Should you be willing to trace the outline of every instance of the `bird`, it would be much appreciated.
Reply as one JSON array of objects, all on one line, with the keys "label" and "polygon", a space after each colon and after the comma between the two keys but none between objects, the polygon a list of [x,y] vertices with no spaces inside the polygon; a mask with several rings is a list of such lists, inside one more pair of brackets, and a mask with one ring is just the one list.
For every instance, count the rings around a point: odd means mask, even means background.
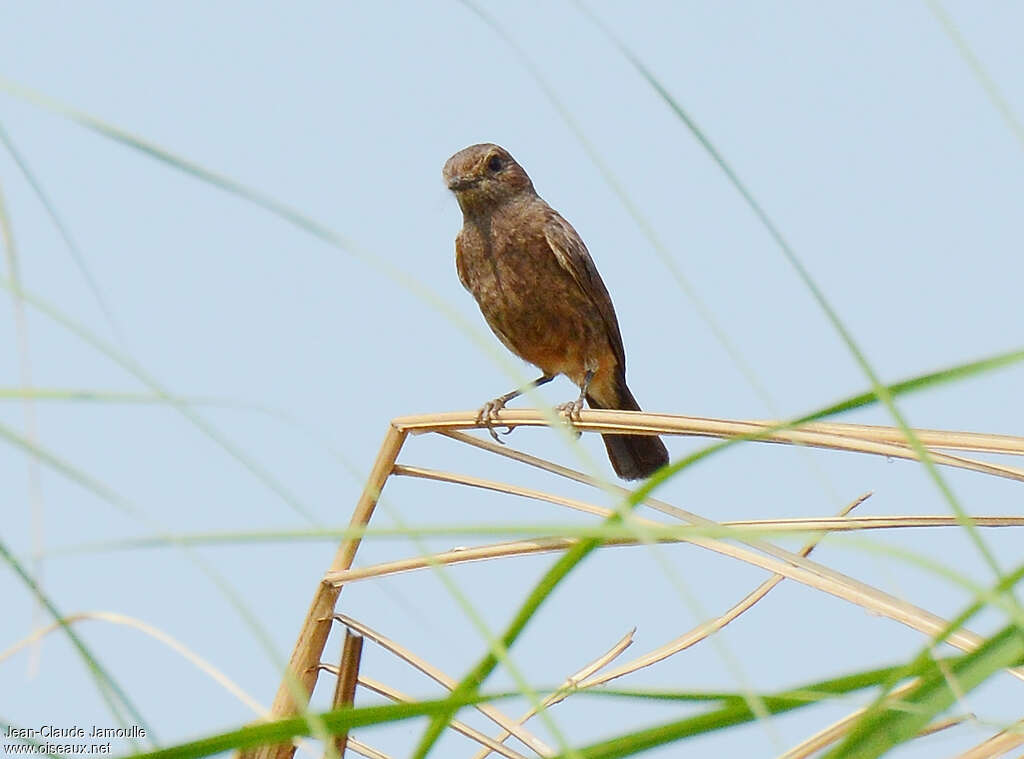
[{"label": "bird", "polygon": [[[540,369],[542,375],[525,387],[513,390],[484,404],[476,419],[501,443],[493,428],[499,411],[530,387],[540,387],[562,374],[581,389],[578,398],[557,407],[571,421],[578,421],[585,400],[591,409],[642,410],[626,384],[626,365],[623,341],[611,298],[584,243],[572,225],[538,195],[528,174],[505,148],[488,142],[463,148],[448,159],[441,172],[447,188],[454,193],[463,215],[463,225],[455,240],[456,268],[461,284],[473,295],[487,324],[502,343],[514,354]],[[669,453],[660,438],[653,435],[606,433],[601,434],[614,472],[625,481],[647,478],[669,461]]]}]

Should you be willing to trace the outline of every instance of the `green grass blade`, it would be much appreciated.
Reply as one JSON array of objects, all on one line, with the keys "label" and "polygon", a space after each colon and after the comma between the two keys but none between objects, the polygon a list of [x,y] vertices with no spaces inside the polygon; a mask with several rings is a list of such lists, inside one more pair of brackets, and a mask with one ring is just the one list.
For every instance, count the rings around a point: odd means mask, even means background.
[{"label": "green grass blade", "polygon": [[[128,727],[130,722],[146,729],[147,736],[153,741],[155,734],[151,725],[145,721],[124,690],[105,669],[73,628],[65,622],[65,617],[8,548],[0,539],[0,556],[31,592],[42,606],[48,611],[59,624],[73,646],[86,664],[89,671],[95,681],[101,696],[115,718],[122,727]],[[127,719],[123,712],[127,712]]]},{"label": "green grass blade", "polygon": [[768,391],[758,377],[754,367],[747,362],[731,337],[688,279],[640,206],[635,202],[599,151],[590,141],[583,129],[547,80],[543,72],[530,56],[500,24],[480,6],[471,0],[460,0],[461,4],[471,11],[508,46],[534,80],[546,98],[568,127],[627,212],[633,219],[677,284],[690,301],[697,313],[758,397],[770,408],[775,405]]},{"label": "green grass blade", "polygon": [[118,127],[10,80],[0,76],[0,89],[17,98],[54,113],[61,115],[98,134],[144,154],[156,160],[248,201],[262,208],[319,238],[339,247],[350,248],[350,244],[344,237],[290,206],[240,183],[222,174],[215,172]]},{"label": "green grass blade", "polygon": [[[27,439],[0,424],[0,436],[24,450],[62,475],[75,482],[107,502],[126,512],[142,518],[153,529],[162,531],[161,537],[173,543],[211,580],[249,627],[272,661],[281,668],[286,669],[278,654],[270,637],[228,582],[206,561],[186,544],[174,541],[174,537],[152,518],[148,516],[126,498]],[[15,558],[4,549],[4,554],[13,562]],[[22,573],[23,578],[32,579],[27,573]]]},{"label": "green grass blade", "polygon": [[[424,716],[443,715],[460,708],[520,695],[514,692],[482,695],[453,694],[447,698],[413,703],[343,709],[315,715],[331,734],[353,728],[384,724]],[[268,723],[248,726],[141,755],[138,759],[193,759],[230,750],[287,741],[293,738],[310,734],[307,722],[300,718],[289,718]],[[686,702],[721,701],[720,707],[705,714],[683,720],[687,725],[680,728],[675,722],[655,728],[662,734],[676,733],[681,729],[693,734],[753,720],[755,714],[745,704],[743,695],[734,692],[714,693],[685,692],[654,694],[642,692],[597,689],[592,691],[579,691],[579,695],[621,699],[650,698]],[[856,673],[809,684],[790,691],[761,696],[772,712],[777,713],[815,704],[824,699],[853,692],[876,685],[898,668],[888,667]],[[580,756],[590,756],[591,748],[578,750]],[[558,689],[538,687],[538,692],[549,693]],[[643,735],[645,730],[624,737]],[[602,756],[627,755],[621,754],[592,754]],[[560,754],[567,759],[570,754]]]},{"label": "green grass blade", "polygon": [[[529,594],[514,616],[500,642],[504,653],[511,647],[534,614],[562,580],[585,558],[602,543],[602,539],[588,538],[581,541],[568,550],[547,572]],[[617,524],[645,498],[655,486],[669,476],[665,471],[677,472],[737,441],[731,440],[698,451],[657,473],[629,496],[622,508],[602,523],[612,525]],[[494,651],[489,651],[463,679],[452,692],[461,698],[471,697],[496,666],[499,659]],[[438,714],[432,720],[413,753],[414,759],[424,759],[455,712],[453,708],[445,713]]]},{"label": "green grass blade", "polygon": [[997,560],[941,475],[925,448],[916,437],[864,353],[791,246],[765,210],[742,181],[738,174],[711,141],[707,135],[661,82],[619,38],[593,14],[577,2],[577,6],[593,21],[684,124],[727,178],[775,242],[785,258],[808,290],[870,382],[874,392],[899,426],[934,482],[964,527],[970,539],[997,579],[1004,575]]},{"label": "green grass blade", "polygon": [[845,741],[826,755],[826,759],[871,759],[912,738],[938,714],[951,706],[960,695],[968,693],[1001,669],[1024,665],[1024,630],[1012,623],[990,638],[978,650],[941,664],[932,662],[915,688],[900,699],[900,710],[891,709],[877,714],[872,718],[861,720]]},{"label": "green grass blade", "polygon": [[[501,641],[507,651],[529,619],[560,581],[581,561],[601,543],[600,539],[585,539],[568,551],[548,572],[521,606]],[[633,492],[627,502],[627,511],[644,499],[663,482],[694,463],[721,450],[753,438],[753,436],[745,436],[716,443],[666,467],[656,473]],[[493,652],[489,652],[460,683],[455,692],[463,696],[474,694],[499,661]],[[422,737],[413,756],[417,759],[425,757],[455,712],[439,715],[434,718]],[[1019,351],[969,365],[972,371],[982,371],[1024,358],[1024,352]],[[965,375],[953,370],[925,375],[930,383],[948,381]],[[901,391],[906,392],[925,385],[914,381],[906,381]],[[864,404],[873,402],[878,393],[871,393],[864,397]],[[606,524],[621,520],[621,514],[615,514]],[[777,429],[784,429],[794,424],[780,424]],[[804,419],[816,418],[816,414],[812,414]]]},{"label": "green grass blade", "polygon": [[[299,499],[263,467],[229,439],[201,417],[196,411],[166,389],[134,361],[39,297],[23,291],[22,296],[27,303],[81,339],[135,377],[163,399],[277,495],[297,513],[313,524],[318,524],[316,517]],[[13,291],[14,285],[0,276],[0,287]]]},{"label": "green grass blade", "polygon": [[960,33],[951,17],[938,0],[928,0],[927,5],[955,46],[976,79],[1002,117],[1008,127],[1022,147],[1024,147],[1024,127],[1008,102],[977,56],[972,51],[966,40]]},{"label": "green grass blade", "polygon": [[[985,594],[977,592],[975,601],[953,619],[907,664],[901,669],[893,673],[883,685],[872,704],[867,708],[851,732],[851,739],[868,731],[891,715],[885,704],[888,694],[895,688],[899,681],[911,676],[926,678],[921,687],[927,684],[927,679],[936,664],[931,652],[934,646],[945,640],[952,632],[960,628],[979,612],[987,608],[992,608],[991,597],[1006,599],[1004,594],[1024,577],[1024,564],[1000,580],[991,593]],[[936,712],[928,716],[925,722],[902,739],[906,740],[923,727]],[[1020,624],[1021,615],[1015,614],[1016,621],[1009,626],[1023,629]],[[911,703],[914,699],[914,693],[904,698],[900,703]],[[948,673],[951,669],[950,662],[945,662],[942,671]],[[1016,612],[1016,607],[1012,607],[1011,613]],[[967,656],[979,653],[975,651]]]},{"label": "green grass blade", "polygon": [[116,338],[124,346],[126,342],[122,331],[88,266],[84,256],[37,178],[24,157],[15,145],[6,130],[0,124],[0,139],[40,201],[67,247],[74,262]]},{"label": "green grass blade", "polygon": [[[887,386],[888,392],[894,397],[925,389],[1013,365],[1024,360],[1024,349],[1016,349],[971,362],[965,363],[928,373],[915,376]],[[869,391],[845,399],[805,417],[800,421],[810,421],[838,414],[874,403],[877,399],[876,393]]]},{"label": "green grass blade", "polygon": [[[290,741],[294,737],[311,735],[309,722],[301,716],[252,725],[148,753],[132,755],[132,759],[193,759],[227,751]],[[454,708],[478,704],[517,694],[504,694],[457,699],[453,694],[447,699],[388,705],[348,708],[310,715],[331,734],[359,727],[384,724],[436,714],[454,704]]]}]

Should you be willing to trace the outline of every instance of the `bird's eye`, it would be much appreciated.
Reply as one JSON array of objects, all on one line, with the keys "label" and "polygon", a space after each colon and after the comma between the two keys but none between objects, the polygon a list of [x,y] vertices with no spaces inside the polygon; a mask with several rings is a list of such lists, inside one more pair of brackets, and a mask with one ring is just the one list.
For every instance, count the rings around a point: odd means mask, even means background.
[{"label": "bird's eye", "polygon": [[499,155],[493,155],[488,161],[487,166],[490,171],[494,172],[498,172],[504,167],[504,163],[502,159]]}]

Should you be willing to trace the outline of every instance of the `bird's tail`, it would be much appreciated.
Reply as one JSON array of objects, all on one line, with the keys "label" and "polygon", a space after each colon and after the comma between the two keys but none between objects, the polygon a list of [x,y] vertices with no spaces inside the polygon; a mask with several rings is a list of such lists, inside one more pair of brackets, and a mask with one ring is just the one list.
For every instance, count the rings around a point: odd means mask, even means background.
[{"label": "bird's tail", "polygon": [[[669,462],[669,453],[659,437],[651,435],[602,434],[612,467],[619,477],[626,480],[634,480],[648,477],[661,467]],[[592,384],[586,398],[590,407],[594,409],[612,409],[641,411],[640,407],[627,386],[623,372],[619,371],[610,380],[600,385]]]}]

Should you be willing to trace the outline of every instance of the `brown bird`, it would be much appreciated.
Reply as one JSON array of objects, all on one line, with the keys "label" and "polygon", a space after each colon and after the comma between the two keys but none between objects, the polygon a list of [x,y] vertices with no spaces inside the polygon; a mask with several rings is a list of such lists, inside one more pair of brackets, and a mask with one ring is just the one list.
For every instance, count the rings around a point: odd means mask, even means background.
[{"label": "brown bird", "polygon": [[[489,327],[508,349],[544,373],[529,386],[537,387],[563,374],[581,388],[579,398],[558,408],[577,422],[585,399],[593,409],[641,410],[626,384],[624,348],[616,315],[608,292],[583,241],[569,223],[538,196],[528,175],[506,150],[494,144],[477,144],[459,151],[446,162],[442,173],[448,188],[454,192],[464,216],[464,224],[456,239],[456,264],[461,283],[474,296]],[[602,434],[615,473],[627,481],[647,477],[669,461],[668,452],[660,438],[650,435]],[[478,418],[498,438],[491,426],[506,403],[524,392],[525,388],[511,391],[483,405]]]}]

